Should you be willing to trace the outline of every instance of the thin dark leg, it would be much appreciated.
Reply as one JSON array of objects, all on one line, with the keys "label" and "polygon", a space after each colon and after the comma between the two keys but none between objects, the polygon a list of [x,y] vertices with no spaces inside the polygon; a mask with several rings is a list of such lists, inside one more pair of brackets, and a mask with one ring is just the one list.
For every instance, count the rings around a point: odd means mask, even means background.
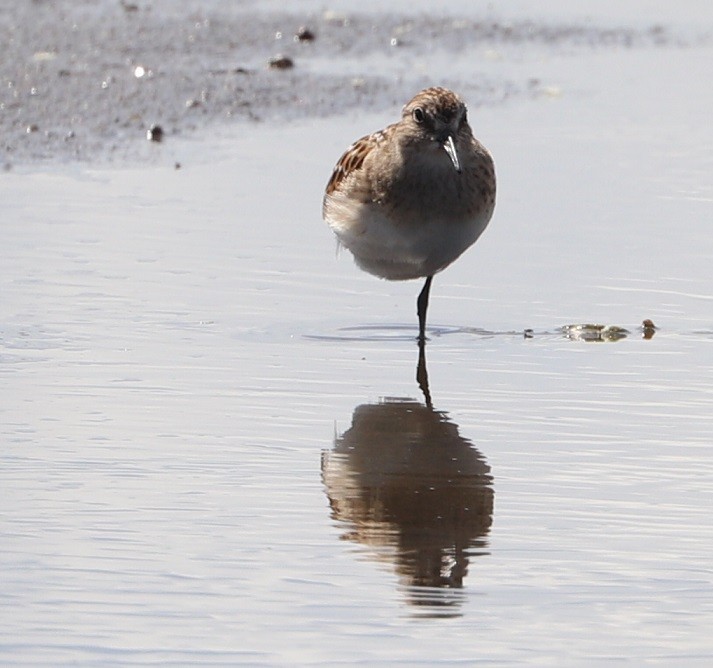
[{"label": "thin dark leg", "polygon": [[423,342],[427,338],[425,337],[426,315],[428,306],[431,283],[433,278],[432,275],[427,277],[424,285],[417,299],[417,312],[419,323],[419,341]]},{"label": "thin dark leg", "polygon": [[424,396],[425,401],[427,408],[432,408],[432,401],[430,392],[428,376],[425,353],[425,341],[420,339],[419,340],[418,344],[419,348],[419,354],[416,377],[419,386]]}]

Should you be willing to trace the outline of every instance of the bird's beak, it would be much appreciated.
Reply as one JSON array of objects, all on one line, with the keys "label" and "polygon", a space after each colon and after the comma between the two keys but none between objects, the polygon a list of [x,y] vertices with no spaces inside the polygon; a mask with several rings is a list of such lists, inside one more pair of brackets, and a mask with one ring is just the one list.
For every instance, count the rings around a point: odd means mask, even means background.
[{"label": "bird's beak", "polygon": [[452,162],[455,169],[457,173],[461,173],[461,168],[454,141],[453,135],[449,134],[446,139],[442,143],[443,147]]}]

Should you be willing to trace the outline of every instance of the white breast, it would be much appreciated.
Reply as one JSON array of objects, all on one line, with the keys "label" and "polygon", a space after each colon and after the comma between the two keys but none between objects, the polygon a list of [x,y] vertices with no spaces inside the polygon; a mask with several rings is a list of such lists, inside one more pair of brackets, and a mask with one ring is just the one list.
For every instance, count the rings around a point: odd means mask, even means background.
[{"label": "white breast", "polygon": [[397,219],[392,215],[393,211],[381,203],[366,203],[351,199],[338,192],[334,192],[325,200],[325,219],[338,238],[341,244],[352,252],[357,263],[362,269],[377,276],[392,280],[405,280],[433,275],[448,266],[476,241],[487,225],[491,212],[454,220],[453,216],[448,217],[436,210],[426,212],[413,209]]}]

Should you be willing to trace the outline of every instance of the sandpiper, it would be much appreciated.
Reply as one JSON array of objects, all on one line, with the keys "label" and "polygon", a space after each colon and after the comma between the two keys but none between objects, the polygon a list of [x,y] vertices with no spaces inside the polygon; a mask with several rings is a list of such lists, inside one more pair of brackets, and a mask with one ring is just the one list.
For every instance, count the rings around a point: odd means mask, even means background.
[{"label": "sandpiper", "polygon": [[323,203],[323,216],[340,241],[353,255],[358,266],[371,274],[390,280],[426,279],[417,301],[420,342],[425,341],[426,315],[432,276],[448,266],[476,241],[488,224],[494,210],[496,186],[493,160],[487,149],[474,137],[467,119],[466,106],[459,96],[445,88],[433,87],[421,91],[404,106],[400,121],[354,142],[338,161],[327,185]]}]

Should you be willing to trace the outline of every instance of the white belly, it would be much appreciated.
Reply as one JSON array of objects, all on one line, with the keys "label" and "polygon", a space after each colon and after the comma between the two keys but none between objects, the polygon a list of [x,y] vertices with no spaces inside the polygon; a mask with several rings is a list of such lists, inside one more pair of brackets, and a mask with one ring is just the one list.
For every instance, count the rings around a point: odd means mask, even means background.
[{"label": "white belly", "polygon": [[406,280],[433,275],[448,266],[476,241],[487,226],[492,211],[482,212],[482,215],[456,220],[432,213],[428,215],[415,215],[396,224],[387,216],[384,207],[377,203],[363,203],[345,197],[338,193],[334,193],[327,198],[325,209],[326,221],[339,239],[340,244],[350,250],[360,268],[374,275],[391,280]]}]

